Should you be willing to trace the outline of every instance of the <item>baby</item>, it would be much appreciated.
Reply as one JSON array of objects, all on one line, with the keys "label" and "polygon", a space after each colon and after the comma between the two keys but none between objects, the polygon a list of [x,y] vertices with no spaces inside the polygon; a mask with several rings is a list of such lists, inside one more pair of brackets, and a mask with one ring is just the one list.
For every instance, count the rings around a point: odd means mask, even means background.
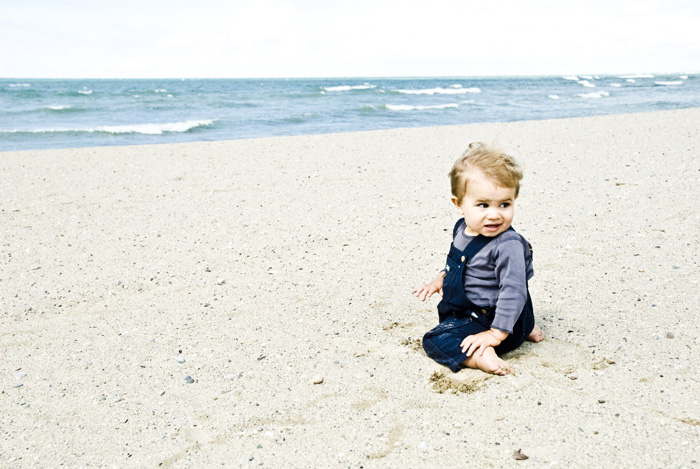
[{"label": "baby", "polygon": [[462,157],[456,161],[450,173],[452,195],[451,200],[463,217],[456,224],[453,231],[453,240],[444,268],[434,280],[413,290],[414,295],[423,301],[437,292],[443,297],[438,306],[439,324],[423,337],[423,346],[429,357],[456,372],[464,367],[477,368],[489,373],[504,375],[514,370],[499,356],[520,346],[526,338],[536,343],[544,338],[543,332],[535,324],[532,304],[528,289],[528,280],[533,276],[532,251],[528,242],[511,227],[514,215],[514,206],[523,172],[514,159],[498,150],[482,143],[472,143]]}]

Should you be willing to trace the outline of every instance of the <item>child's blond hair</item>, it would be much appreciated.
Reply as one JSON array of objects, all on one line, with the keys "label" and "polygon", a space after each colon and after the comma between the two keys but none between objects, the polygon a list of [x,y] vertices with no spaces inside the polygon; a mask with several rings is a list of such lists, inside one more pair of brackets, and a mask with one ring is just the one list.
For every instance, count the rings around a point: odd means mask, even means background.
[{"label": "child's blond hair", "polygon": [[499,149],[481,142],[475,142],[470,144],[468,148],[454,164],[449,174],[451,182],[451,189],[453,196],[457,198],[457,202],[461,203],[463,198],[466,193],[470,175],[475,169],[480,170],[486,177],[502,187],[515,188],[515,197],[517,198],[519,192],[520,182],[523,176],[522,170],[516,160]]}]

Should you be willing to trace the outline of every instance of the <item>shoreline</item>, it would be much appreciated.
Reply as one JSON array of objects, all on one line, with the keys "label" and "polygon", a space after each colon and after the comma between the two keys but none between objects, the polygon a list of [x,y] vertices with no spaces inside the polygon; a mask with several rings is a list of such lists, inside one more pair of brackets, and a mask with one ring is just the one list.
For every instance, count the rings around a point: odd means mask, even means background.
[{"label": "shoreline", "polygon": [[638,112],[592,115],[594,116],[558,117],[535,120],[525,120],[494,122],[487,122],[415,127],[402,127],[379,129],[361,130],[346,132],[318,133],[291,135],[270,136],[215,140],[208,140],[175,142],[153,143],[126,145],[109,145],[86,147],[75,147],[40,149],[14,150],[0,151],[0,158],[3,154],[12,153],[81,150],[95,150],[105,148],[125,148],[173,145],[210,144],[244,141],[253,141],[271,139],[280,139],[322,136],[335,136],[350,135],[379,132],[404,131],[434,129],[458,127],[488,125],[497,125],[534,122],[546,123],[553,121],[559,121],[575,119],[593,119],[601,117],[640,115],[700,109],[700,106],[674,109]]},{"label": "shoreline", "polygon": [[[692,208],[699,197],[700,108],[574,118],[187,143],[0,152],[2,216],[0,350],[4,356],[0,400],[4,422],[0,461],[19,467],[42,465],[204,466],[209,465],[307,467],[311,465],[392,467],[470,464],[501,467],[511,464],[517,449],[539,464],[565,467],[666,465],[688,467],[700,460],[700,423],[694,412],[700,392],[697,363],[700,327],[691,318],[700,301],[700,213]],[[470,141],[496,141],[520,160],[525,172],[513,226],[534,246],[535,275],[530,284],[537,322],[547,338],[539,344],[527,343],[504,357],[517,370],[515,375],[494,378],[472,369],[453,374],[425,357],[419,338],[437,322],[436,301],[418,302],[409,291],[439,271],[449,246],[449,231],[458,217],[449,201],[448,169]]]}]

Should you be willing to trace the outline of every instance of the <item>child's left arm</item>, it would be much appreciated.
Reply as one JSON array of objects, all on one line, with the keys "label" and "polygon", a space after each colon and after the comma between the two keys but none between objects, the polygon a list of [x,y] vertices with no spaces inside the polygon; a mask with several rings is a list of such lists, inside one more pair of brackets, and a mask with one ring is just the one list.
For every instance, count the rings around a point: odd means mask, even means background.
[{"label": "child's left arm", "polygon": [[463,354],[464,352],[469,358],[474,353],[481,349],[479,355],[482,356],[486,348],[490,346],[495,347],[499,345],[509,334],[503,331],[492,328],[487,331],[465,337],[461,344]]}]

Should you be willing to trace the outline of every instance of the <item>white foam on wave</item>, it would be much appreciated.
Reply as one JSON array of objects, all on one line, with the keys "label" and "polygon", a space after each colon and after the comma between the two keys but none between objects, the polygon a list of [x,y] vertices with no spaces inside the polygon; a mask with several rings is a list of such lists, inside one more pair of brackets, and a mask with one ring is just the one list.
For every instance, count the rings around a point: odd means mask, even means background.
[{"label": "white foam on wave", "polygon": [[560,99],[559,95],[551,94],[547,96],[549,97],[547,98],[552,99]]},{"label": "white foam on wave", "polygon": [[206,126],[213,124],[216,120],[197,120],[191,121],[157,124],[139,124],[115,126],[102,126],[87,128],[40,129],[22,130],[0,130],[0,133],[59,133],[74,132],[97,133],[126,134],[160,135],[166,132],[179,133],[183,133],[195,128]]},{"label": "white foam on wave", "polygon": [[636,83],[636,80],[634,79],[630,79],[632,78],[625,80],[630,83]]},{"label": "white foam on wave", "polygon": [[592,80],[593,78],[593,76],[581,76],[581,78],[588,80]]},{"label": "white foam on wave", "polygon": [[585,87],[595,87],[595,84],[593,84],[586,80],[582,80],[577,82]]},{"label": "white foam on wave", "polygon": [[450,94],[458,94],[477,93],[481,93],[480,89],[476,87],[467,88],[463,88],[440,88],[424,89],[414,90],[406,89],[394,90],[395,92],[404,94],[421,95]]},{"label": "white foam on wave", "polygon": [[64,110],[72,108],[72,106],[68,105],[54,105],[50,106],[47,106],[46,109],[57,111]]},{"label": "white foam on wave", "polygon": [[80,94],[89,95],[93,93],[93,91],[91,90],[79,90],[78,93]]},{"label": "white foam on wave", "polygon": [[630,75],[623,75],[618,77],[621,78],[630,79],[637,78],[652,78],[655,76],[652,74],[632,74]]},{"label": "white foam on wave", "polygon": [[165,93],[168,91],[165,89],[155,89],[154,92],[157,93]]},{"label": "white foam on wave", "polygon": [[326,91],[333,92],[343,91],[360,90],[372,89],[376,88],[376,85],[365,84],[363,85],[344,85],[329,87],[323,87],[322,89]]},{"label": "white foam on wave", "polygon": [[453,103],[448,104],[436,105],[394,105],[386,104],[385,106],[388,110],[399,111],[427,110],[436,109],[459,108],[459,104]]},{"label": "white foam on wave", "polygon": [[593,92],[582,94],[577,94],[577,96],[584,98],[591,98],[595,99],[596,98],[600,98],[605,96],[609,96],[609,93],[605,91],[601,91],[597,92]]},{"label": "white foam on wave", "polygon": [[615,87],[621,87],[622,85],[623,84],[615,83],[611,83],[610,86]]},{"label": "white foam on wave", "polygon": [[688,79],[688,75],[682,75],[678,77],[682,79],[684,80]]},{"label": "white foam on wave", "polygon": [[579,81],[579,78],[577,76],[573,76],[573,75],[571,76],[563,76],[562,78],[566,80],[577,81]]},{"label": "white foam on wave", "polygon": [[17,87],[31,87],[31,84],[28,84],[21,83],[17,84],[11,84],[8,86],[12,88]]},{"label": "white foam on wave", "polygon": [[683,83],[682,79],[677,81],[657,81],[653,82],[657,85],[668,86],[673,86],[682,85]]}]

